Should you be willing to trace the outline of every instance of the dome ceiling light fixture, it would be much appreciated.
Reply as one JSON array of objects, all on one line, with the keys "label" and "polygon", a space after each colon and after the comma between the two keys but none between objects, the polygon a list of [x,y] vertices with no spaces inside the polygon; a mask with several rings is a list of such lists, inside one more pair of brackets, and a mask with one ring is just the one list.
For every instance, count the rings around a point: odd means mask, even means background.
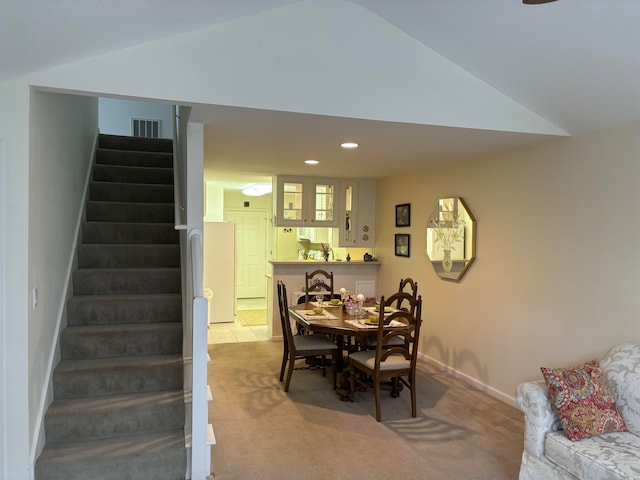
[{"label": "dome ceiling light fixture", "polygon": [[247,196],[251,196],[255,197],[264,195],[272,192],[272,184],[253,184],[249,185],[242,190],[242,193]]},{"label": "dome ceiling light fixture", "polygon": [[312,159],[309,159],[304,161],[304,163],[308,165],[315,165],[319,164],[319,161],[317,160]]},{"label": "dome ceiling light fixture", "polygon": [[358,144],[354,142],[345,142],[341,144],[341,147],[347,149],[354,149],[358,147]]},{"label": "dome ceiling light fixture", "polygon": [[523,0],[523,4],[531,5],[540,4],[550,3],[555,1],[557,0]]}]

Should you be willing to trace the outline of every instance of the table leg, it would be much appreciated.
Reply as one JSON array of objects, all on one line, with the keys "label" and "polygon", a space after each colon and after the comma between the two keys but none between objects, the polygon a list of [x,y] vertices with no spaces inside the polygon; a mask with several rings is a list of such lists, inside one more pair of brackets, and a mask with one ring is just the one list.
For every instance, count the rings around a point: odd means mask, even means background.
[{"label": "table leg", "polygon": [[341,372],[342,371],[344,366],[345,366],[343,355],[344,349],[343,347],[344,343],[344,336],[340,334],[337,334],[335,338],[336,343],[338,348],[337,357],[337,371]]}]

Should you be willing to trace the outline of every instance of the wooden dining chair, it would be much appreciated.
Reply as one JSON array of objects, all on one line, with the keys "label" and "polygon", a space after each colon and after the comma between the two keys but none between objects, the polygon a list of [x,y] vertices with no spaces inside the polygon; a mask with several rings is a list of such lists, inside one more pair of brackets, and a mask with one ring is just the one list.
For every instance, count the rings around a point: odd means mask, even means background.
[{"label": "wooden dining chair", "polygon": [[396,295],[411,296],[406,292],[398,292],[387,300],[381,298],[375,350],[363,350],[349,354],[350,386],[350,401],[354,401],[356,383],[366,390],[373,389],[375,397],[376,421],[381,422],[381,411],[380,394],[382,381],[392,380],[392,396],[396,397],[401,383],[409,388],[411,395],[411,409],[412,417],[416,417],[417,413],[416,400],[416,386],[415,381],[418,345],[421,322],[422,300],[420,296],[416,298],[404,298],[410,305],[410,309],[397,311],[385,317],[384,306],[393,304],[397,300]]},{"label": "wooden dining chair", "polygon": [[[399,285],[398,292],[404,292],[407,287],[409,292],[414,298],[417,298],[418,284],[412,278],[408,277],[407,278],[401,279]],[[402,309],[402,304],[403,298],[399,298],[397,302],[396,309]]]},{"label": "wooden dining chair", "polygon": [[322,269],[318,269],[310,273],[305,271],[305,302],[312,301],[316,292],[323,292],[325,301],[334,298],[334,277],[333,272],[328,272]]},{"label": "wooden dining chair", "polygon": [[338,346],[327,337],[323,335],[312,334],[310,335],[293,335],[289,313],[286,286],[282,281],[277,281],[277,287],[278,299],[284,343],[283,356],[280,373],[280,381],[283,381],[286,367],[286,379],[283,391],[288,392],[291,378],[294,369],[308,369],[312,367],[303,367],[295,368],[295,360],[321,356],[321,360],[320,364],[323,372],[323,376],[326,376],[326,355],[331,354],[331,361],[333,381],[333,388],[336,389],[336,369]]}]

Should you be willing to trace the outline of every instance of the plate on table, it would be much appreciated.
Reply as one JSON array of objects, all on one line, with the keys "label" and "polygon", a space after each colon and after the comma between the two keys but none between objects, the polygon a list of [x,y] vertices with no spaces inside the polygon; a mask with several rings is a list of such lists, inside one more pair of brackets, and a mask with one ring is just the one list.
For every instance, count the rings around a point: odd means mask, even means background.
[{"label": "plate on table", "polygon": [[329,300],[328,304],[333,307],[338,306],[342,306],[343,304],[341,300],[337,299],[331,299],[332,300]]},{"label": "plate on table", "polygon": [[366,318],[364,321],[365,324],[370,325],[378,325],[379,321],[379,317],[375,316],[373,316]]},{"label": "plate on table", "polygon": [[[384,312],[387,313],[391,313],[395,310],[391,307],[385,306],[384,308]],[[375,306],[375,311],[378,312],[380,311],[380,306],[378,305]]]}]

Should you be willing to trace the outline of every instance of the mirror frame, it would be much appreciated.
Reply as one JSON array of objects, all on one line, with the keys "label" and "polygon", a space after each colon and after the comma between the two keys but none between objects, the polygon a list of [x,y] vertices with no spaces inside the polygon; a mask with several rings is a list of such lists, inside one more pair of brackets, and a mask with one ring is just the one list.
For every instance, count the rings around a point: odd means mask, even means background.
[{"label": "mirror frame", "polygon": [[[426,236],[426,254],[437,275],[444,280],[459,281],[469,268],[476,258],[476,252],[477,222],[465,201],[460,197],[447,197],[443,198],[439,198],[434,209],[431,213],[427,221]],[[443,259],[432,259],[429,251],[430,243],[430,229],[439,228],[431,226],[437,221],[440,225],[443,211],[441,207],[442,203],[448,200],[452,200],[458,210],[462,207],[470,223],[469,227],[464,223],[464,236],[462,242],[465,242],[467,238],[471,237],[471,245],[464,245],[465,257],[461,260],[449,260],[451,271],[447,272],[443,263]],[[461,268],[457,269],[456,264],[462,261],[465,260]],[[458,228],[457,220],[454,228]]]}]

